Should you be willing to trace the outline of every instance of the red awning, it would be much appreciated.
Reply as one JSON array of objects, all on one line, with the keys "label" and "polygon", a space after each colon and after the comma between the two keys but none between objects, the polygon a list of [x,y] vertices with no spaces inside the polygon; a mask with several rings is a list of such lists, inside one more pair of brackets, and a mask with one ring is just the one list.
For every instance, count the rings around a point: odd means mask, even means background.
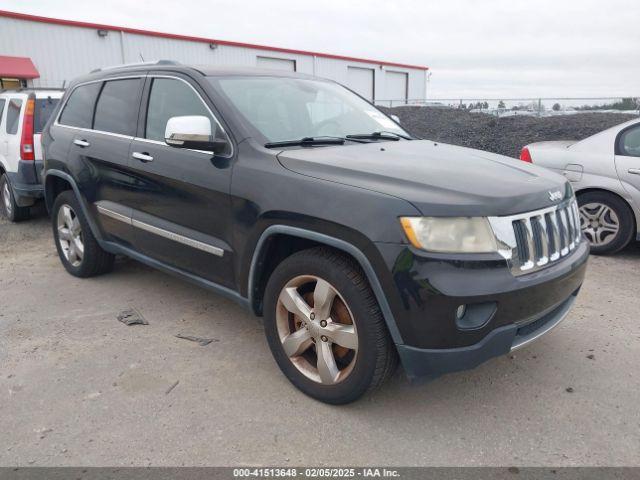
[{"label": "red awning", "polygon": [[39,78],[39,73],[30,58],[26,57],[0,56],[0,77],[27,79]]}]

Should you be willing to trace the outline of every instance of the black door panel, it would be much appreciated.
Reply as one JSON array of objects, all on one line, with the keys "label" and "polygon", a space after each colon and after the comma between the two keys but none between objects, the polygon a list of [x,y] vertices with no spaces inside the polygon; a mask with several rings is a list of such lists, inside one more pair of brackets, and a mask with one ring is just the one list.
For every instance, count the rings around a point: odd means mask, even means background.
[{"label": "black door panel", "polygon": [[129,151],[131,138],[107,134],[98,132],[78,131],[75,135],[69,151],[70,156],[76,156],[83,165],[82,171],[91,179],[83,179],[93,187],[87,191],[86,197],[97,215],[99,223],[107,240],[120,242],[126,244],[132,244],[133,236],[131,226],[107,217],[95,208],[95,202],[108,201],[126,206],[131,196],[134,179],[128,169]]},{"label": "black door panel", "polygon": [[[134,221],[153,224],[197,241],[202,241],[225,249],[222,257],[163,237],[156,232],[139,228],[134,228],[135,248],[144,254],[173,266],[229,287],[234,286],[231,261],[233,254],[226,241],[230,236],[230,200],[228,194],[231,169],[227,162],[222,168],[215,165],[212,154],[174,148],[167,145],[135,139],[131,146],[131,169],[136,173],[135,194],[131,203]],[[134,151],[154,159],[151,161],[143,161],[133,158]]]}]

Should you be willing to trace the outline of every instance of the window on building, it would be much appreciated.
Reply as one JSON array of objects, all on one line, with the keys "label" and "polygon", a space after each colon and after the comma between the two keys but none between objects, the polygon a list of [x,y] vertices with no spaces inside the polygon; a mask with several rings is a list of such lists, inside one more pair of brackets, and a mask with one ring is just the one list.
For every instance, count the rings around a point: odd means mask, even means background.
[{"label": "window on building", "polygon": [[0,88],[7,89],[16,89],[24,87],[26,87],[26,83],[24,80],[13,78],[0,78]]},{"label": "window on building", "polygon": [[59,120],[60,124],[82,128],[91,128],[92,124],[93,114],[95,102],[101,87],[101,82],[95,82],[77,87],[71,94],[63,110]]},{"label": "window on building", "polygon": [[281,70],[295,72],[296,70],[296,61],[294,60],[278,58],[258,56],[257,59],[257,67],[273,70]]},{"label": "window on building", "polygon": [[0,125],[2,122],[2,116],[3,114],[6,101],[5,99],[0,99]]},{"label": "window on building", "polygon": [[10,99],[7,108],[6,129],[6,133],[13,135],[17,134],[20,117],[20,113],[22,106],[23,101],[20,99]]},{"label": "window on building", "polygon": [[126,79],[120,80],[107,81],[103,87],[96,105],[93,129],[101,131],[115,133],[124,135],[135,136],[136,130],[139,100],[139,91],[141,87],[141,79]]}]

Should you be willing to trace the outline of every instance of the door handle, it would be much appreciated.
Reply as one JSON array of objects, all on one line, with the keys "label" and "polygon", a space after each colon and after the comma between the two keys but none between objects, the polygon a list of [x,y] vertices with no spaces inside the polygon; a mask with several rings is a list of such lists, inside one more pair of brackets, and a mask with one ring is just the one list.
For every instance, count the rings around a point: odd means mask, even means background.
[{"label": "door handle", "polygon": [[143,152],[132,152],[132,157],[145,163],[151,162],[153,161],[153,157],[148,154],[149,153]]},{"label": "door handle", "polygon": [[628,173],[638,175],[640,175],[640,168],[630,168],[629,170],[628,168]]},{"label": "door handle", "polygon": [[89,147],[90,145],[90,143],[88,141],[80,139],[74,139],[73,143],[76,145],[84,148],[85,147]]}]

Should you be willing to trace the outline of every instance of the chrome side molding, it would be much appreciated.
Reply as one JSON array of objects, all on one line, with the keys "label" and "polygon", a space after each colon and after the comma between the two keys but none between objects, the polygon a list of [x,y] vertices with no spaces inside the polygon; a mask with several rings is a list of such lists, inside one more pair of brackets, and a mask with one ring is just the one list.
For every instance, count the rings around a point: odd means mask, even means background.
[{"label": "chrome side molding", "polygon": [[196,249],[221,257],[225,254],[223,249],[195,239],[143,222],[114,211],[98,204],[96,206],[99,213],[105,216],[159,236]]}]

